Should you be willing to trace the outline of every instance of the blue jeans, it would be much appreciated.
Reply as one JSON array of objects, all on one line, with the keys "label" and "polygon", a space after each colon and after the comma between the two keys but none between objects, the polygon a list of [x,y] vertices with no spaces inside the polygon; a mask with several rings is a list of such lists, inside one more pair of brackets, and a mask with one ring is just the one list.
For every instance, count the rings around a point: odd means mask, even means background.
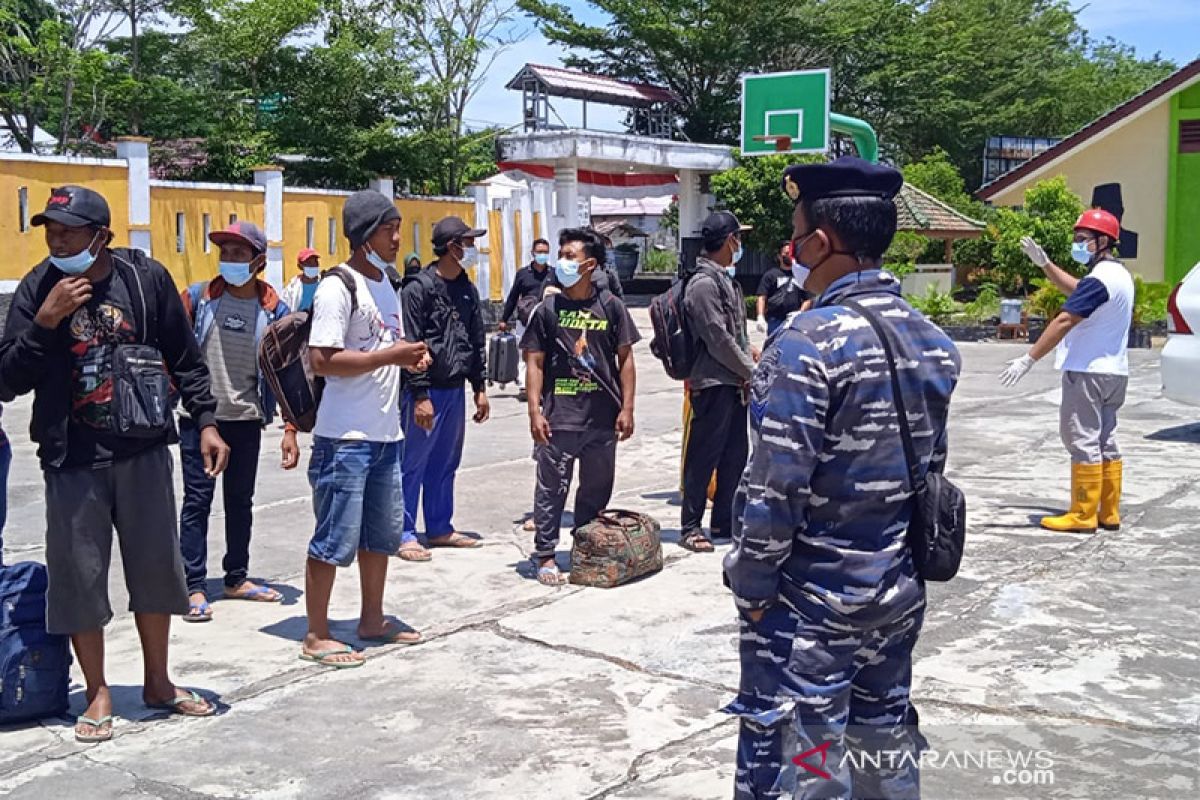
[{"label": "blue jeans", "polygon": [[[220,422],[216,423],[220,434],[231,449],[226,469],[221,477],[225,514],[224,522],[226,553],[222,563],[225,587],[234,589],[247,580],[253,519],[253,502],[263,426],[257,421]],[[208,543],[208,523],[217,481],[205,475],[200,443],[200,431],[191,419],[179,418],[180,448],[184,494],[180,515],[180,544],[186,571],[189,593],[205,592],[207,577]]]},{"label": "blue jeans", "polygon": [[316,528],[308,549],[308,556],[312,559],[337,566],[350,566],[359,550],[393,556],[399,549],[404,512],[404,499],[400,489],[403,442],[377,442],[354,440],[338,440],[315,436],[308,473],[312,488]]},{"label": "blue jeans", "polygon": [[0,428],[0,565],[3,565],[3,533],[6,522],[7,512],[7,484],[12,458],[12,452],[11,445],[6,434]]},{"label": "blue jeans", "polygon": [[466,402],[465,388],[431,389],[429,395],[436,412],[432,431],[425,431],[414,423],[414,403],[411,393],[405,392],[402,401],[402,422],[406,443],[403,462],[404,522],[403,542],[416,541],[416,512],[419,500],[423,508],[426,536],[435,538],[453,533],[454,487],[456,472],[461,462],[465,434]]}]

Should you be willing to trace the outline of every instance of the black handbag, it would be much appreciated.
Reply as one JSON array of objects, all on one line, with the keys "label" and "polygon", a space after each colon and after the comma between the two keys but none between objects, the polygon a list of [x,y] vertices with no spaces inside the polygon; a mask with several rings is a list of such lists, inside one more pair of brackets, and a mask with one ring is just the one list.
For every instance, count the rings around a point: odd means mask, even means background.
[{"label": "black handbag", "polygon": [[116,345],[112,351],[111,374],[112,385],[111,416],[112,431],[118,436],[139,439],[154,439],[171,434],[174,428],[173,401],[170,377],[161,350],[149,344],[150,308],[137,269],[125,261],[133,278],[142,310],[141,329],[141,343]]},{"label": "black handbag", "polygon": [[907,537],[917,574],[926,581],[949,581],[957,574],[963,554],[966,524],[966,506],[964,493],[941,473],[926,470],[922,473],[920,462],[916,455],[907,415],[890,332],[877,316],[856,302],[846,300],[845,305],[855,310],[867,320],[878,336],[888,362],[899,428],[912,492],[913,507]]}]

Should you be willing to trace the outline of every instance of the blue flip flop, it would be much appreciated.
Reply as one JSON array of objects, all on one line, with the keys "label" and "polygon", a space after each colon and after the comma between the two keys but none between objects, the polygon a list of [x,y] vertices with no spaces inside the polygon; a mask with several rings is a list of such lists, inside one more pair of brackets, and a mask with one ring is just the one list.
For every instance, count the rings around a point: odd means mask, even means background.
[{"label": "blue flip flop", "polygon": [[265,585],[261,585],[249,590],[245,594],[237,595],[231,594],[229,589],[225,589],[224,598],[234,600],[242,600],[254,602],[263,602],[270,603],[281,602],[283,598],[279,592]]},{"label": "blue flip flop", "polygon": [[189,609],[187,614],[183,615],[183,620],[187,622],[198,623],[211,621],[213,617],[211,607],[207,600],[197,604],[189,603]]}]

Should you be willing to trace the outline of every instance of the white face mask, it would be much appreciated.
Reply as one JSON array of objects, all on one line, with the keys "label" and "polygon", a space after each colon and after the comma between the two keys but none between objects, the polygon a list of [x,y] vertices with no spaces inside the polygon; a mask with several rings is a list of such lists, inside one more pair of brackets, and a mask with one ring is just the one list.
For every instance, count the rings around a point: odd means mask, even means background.
[{"label": "white face mask", "polygon": [[806,282],[811,272],[809,268],[798,263],[793,263],[792,272],[793,281],[799,288],[803,289]]},{"label": "white face mask", "polygon": [[377,254],[371,246],[367,243],[366,247],[365,256],[370,263],[379,270],[384,271],[391,267],[394,267],[394,262],[385,261],[382,257]]},{"label": "white face mask", "polygon": [[463,268],[469,268],[475,266],[478,262],[478,248],[471,246],[473,247],[464,247],[462,256],[460,263]]}]

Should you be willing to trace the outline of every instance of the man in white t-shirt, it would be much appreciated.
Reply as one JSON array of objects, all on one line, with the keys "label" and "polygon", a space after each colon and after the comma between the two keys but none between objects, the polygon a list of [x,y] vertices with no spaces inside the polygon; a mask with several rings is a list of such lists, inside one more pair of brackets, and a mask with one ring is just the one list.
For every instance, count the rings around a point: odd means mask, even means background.
[{"label": "man in white t-shirt", "polygon": [[1011,362],[1000,378],[1006,387],[1015,385],[1038,360],[1057,347],[1056,367],[1064,372],[1059,434],[1072,459],[1072,504],[1067,514],[1041,519],[1043,528],[1059,532],[1095,533],[1097,527],[1116,531],[1120,525],[1119,505],[1122,482],[1122,461],[1115,437],[1118,410],[1124,404],[1128,377],[1127,347],[1134,300],[1134,281],[1124,266],[1111,255],[1120,235],[1120,224],[1114,215],[1098,208],[1084,212],[1075,225],[1072,259],[1091,270],[1080,280],[1055,265],[1030,237],[1021,241],[1027,255],[1068,298],[1061,311],[1027,354]]},{"label": "man in white t-shirt", "polygon": [[429,366],[425,344],[404,342],[400,305],[386,273],[399,251],[401,218],[392,200],[375,191],[361,191],[347,198],[343,211],[343,228],[353,251],[350,259],[321,281],[314,298],[310,350],[311,368],[326,381],[313,435],[313,450],[308,472],[317,527],[308,548],[306,595],[308,626],[300,658],[335,668],[359,667],[364,661],[362,653],[332,638],[328,623],[328,606],[337,568],[350,565],[358,557],[363,599],[357,634],[364,641],[411,644],[421,641],[420,633],[384,618],[382,603],[388,560],[399,548],[403,524],[403,498],[401,487],[403,440],[399,412],[401,367],[420,372]]}]

